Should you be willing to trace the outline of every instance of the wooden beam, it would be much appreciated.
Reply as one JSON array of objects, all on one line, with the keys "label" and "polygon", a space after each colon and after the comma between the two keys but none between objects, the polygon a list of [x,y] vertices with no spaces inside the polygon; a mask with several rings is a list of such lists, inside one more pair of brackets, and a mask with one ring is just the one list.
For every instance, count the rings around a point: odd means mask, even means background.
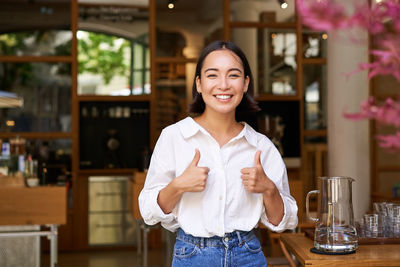
[{"label": "wooden beam", "polygon": [[63,62],[70,63],[74,60],[72,55],[70,56],[0,56],[0,62],[16,63],[35,62],[45,62],[52,63]]}]

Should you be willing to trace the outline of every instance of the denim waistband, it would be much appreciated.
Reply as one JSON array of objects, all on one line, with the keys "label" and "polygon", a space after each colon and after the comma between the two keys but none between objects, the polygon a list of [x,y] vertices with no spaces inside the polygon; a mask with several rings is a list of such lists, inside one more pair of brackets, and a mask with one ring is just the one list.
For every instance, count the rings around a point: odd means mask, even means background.
[{"label": "denim waistband", "polygon": [[226,233],[223,237],[217,236],[210,237],[206,238],[202,237],[196,237],[186,233],[179,227],[177,234],[177,239],[189,243],[191,243],[200,247],[207,247],[226,246],[228,243],[234,245],[236,244],[241,246],[245,242],[249,241],[255,237],[254,231],[252,230],[248,232],[244,231],[235,231],[230,233]]}]

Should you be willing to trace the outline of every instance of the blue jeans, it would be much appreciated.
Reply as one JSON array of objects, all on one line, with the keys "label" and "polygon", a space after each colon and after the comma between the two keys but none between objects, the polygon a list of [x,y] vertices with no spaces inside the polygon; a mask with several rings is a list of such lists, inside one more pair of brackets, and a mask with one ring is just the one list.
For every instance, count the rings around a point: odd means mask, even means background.
[{"label": "blue jeans", "polygon": [[213,236],[215,237],[205,238],[195,237],[185,233],[182,229],[178,229],[176,241],[174,248],[173,256],[172,267],[261,267],[268,266],[264,255],[262,251],[260,243],[253,231],[248,232],[238,231],[226,234],[224,237]]}]

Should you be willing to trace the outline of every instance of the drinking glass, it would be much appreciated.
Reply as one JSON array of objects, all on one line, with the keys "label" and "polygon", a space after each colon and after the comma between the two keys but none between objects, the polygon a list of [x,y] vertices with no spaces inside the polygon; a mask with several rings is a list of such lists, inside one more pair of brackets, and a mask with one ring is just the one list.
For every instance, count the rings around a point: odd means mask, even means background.
[{"label": "drinking glass", "polygon": [[365,214],[364,217],[364,228],[365,236],[367,237],[371,237],[373,238],[378,237],[379,229],[379,215],[377,214]]}]

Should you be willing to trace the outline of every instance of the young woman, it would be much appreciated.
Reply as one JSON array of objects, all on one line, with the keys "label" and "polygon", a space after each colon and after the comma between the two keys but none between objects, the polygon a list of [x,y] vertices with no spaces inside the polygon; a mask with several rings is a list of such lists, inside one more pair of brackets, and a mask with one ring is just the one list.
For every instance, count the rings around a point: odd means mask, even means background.
[{"label": "young woman", "polygon": [[247,124],[236,120],[237,115],[260,110],[252,98],[253,88],[253,79],[247,59],[241,49],[231,42],[218,41],[209,45],[202,51],[197,64],[193,88],[193,102],[190,107],[190,111],[199,114],[193,118],[188,117],[164,129],[161,134],[154,149],[144,187],[139,197],[140,210],[145,223],[152,225],[160,222],[164,228],[177,233],[172,265],[176,267],[185,266],[266,266],[266,260],[253,230],[260,222],[270,229],[277,232],[297,227],[297,206],[295,200],[290,196],[286,168],[279,152],[267,137],[257,132]]}]

